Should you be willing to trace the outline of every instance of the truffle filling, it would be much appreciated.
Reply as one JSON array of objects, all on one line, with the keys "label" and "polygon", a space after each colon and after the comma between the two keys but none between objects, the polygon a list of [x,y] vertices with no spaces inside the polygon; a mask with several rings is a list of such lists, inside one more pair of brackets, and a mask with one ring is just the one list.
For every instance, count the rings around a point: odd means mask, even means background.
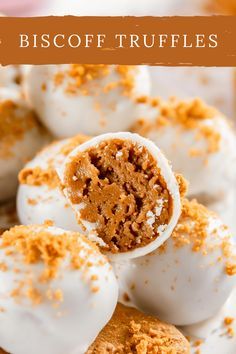
[{"label": "truffle filling", "polygon": [[72,203],[80,205],[80,220],[92,223],[101,242],[103,248],[113,253],[126,252],[146,245],[153,241],[164,231],[171,217],[172,211],[172,198],[169,192],[157,162],[145,147],[128,140],[112,139],[100,143],[96,146],[89,148],[85,151],[79,153],[67,164],[65,174],[65,187]]}]

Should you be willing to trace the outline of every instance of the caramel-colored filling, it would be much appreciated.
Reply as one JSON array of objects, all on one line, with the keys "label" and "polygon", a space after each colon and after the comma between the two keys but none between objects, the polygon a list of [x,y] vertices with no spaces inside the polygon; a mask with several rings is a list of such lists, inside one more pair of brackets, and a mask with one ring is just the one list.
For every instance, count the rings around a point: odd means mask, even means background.
[{"label": "caramel-colored filling", "polygon": [[94,224],[98,236],[105,243],[104,248],[114,253],[125,252],[147,245],[159,236],[169,222],[172,212],[172,199],[166,185],[156,161],[146,148],[128,140],[112,139],[101,143],[80,153],[68,163],[65,175],[65,187],[73,204],[81,204],[80,219]]}]

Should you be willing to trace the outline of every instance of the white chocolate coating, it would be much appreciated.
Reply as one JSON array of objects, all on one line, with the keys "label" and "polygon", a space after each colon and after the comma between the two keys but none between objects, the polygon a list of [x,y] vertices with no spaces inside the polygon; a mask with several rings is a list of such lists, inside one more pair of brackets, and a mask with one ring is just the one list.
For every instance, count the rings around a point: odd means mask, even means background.
[{"label": "white chocolate coating", "polygon": [[[34,117],[31,117],[33,124],[29,123],[29,127],[25,129],[20,137],[16,137],[9,132],[5,134],[0,142],[0,201],[8,199],[15,195],[17,187],[17,175],[20,169],[22,168],[26,161],[33,157],[38,150],[47,142],[49,141],[49,138],[42,128],[39,126]],[[18,92],[10,89],[0,88],[0,105],[4,104],[7,102],[12,102],[17,107],[12,114],[11,108],[9,110],[10,114],[8,122],[14,126],[15,122],[17,124],[18,119],[26,120],[28,118],[24,118],[31,114],[31,110],[21,98]],[[0,112],[1,124],[6,124],[6,113]]]},{"label": "white chocolate coating", "polygon": [[[62,165],[57,169],[59,177],[63,185],[65,184],[65,177],[66,171],[71,162],[75,159],[78,153],[85,151],[90,148],[97,146],[102,142],[114,139],[120,139],[126,141],[130,141],[141,146],[145,147],[155,160],[169,192],[172,198],[172,214],[170,217],[169,223],[158,230],[158,237],[146,245],[126,252],[113,254],[114,253],[109,253],[110,257],[115,260],[125,259],[139,257],[152,251],[159,247],[171,234],[177,223],[181,210],[179,188],[173,172],[172,171],[169,163],[158,147],[150,141],[136,134],[124,132],[118,133],[109,133],[98,136],[90,140],[79,146],[70,153]],[[84,227],[88,234],[91,232],[96,235],[96,231],[97,225],[82,219],[80,211],[84,206],[81,204],[74,204],[71,202],[68,190],[65,187],[64,192],[69,202],[76,213],[78,219]],[[156,210],[156,216],[160,211]]]},{"label": "white chocolate coating", "polygon": [[20,87],[19,83],[18,85],[17,82],[18,78],[20,77],[20,67],[18,66],[6,66],[4,67],[0,65],[0,87],[4,87],[8,88],[19,89]]},{"label": "white chocolate coating", "polygon": [[[68,74],[71,69],[71,65],[44,65],[42,66],[32,66],[25,79],[25,87],[26,95],[42,121],[55,136],[61,138],[70,137],[80,133],[94,135],[114,131],[127,130],[134,120],[138,113],[138,108],[134,101],[136,96],[141,95],[145,95],[150,93],[150,80],[146,67],[137,67],[129,69],[130,74],[133,78],[133,88],[128,95],[124,93],[124,88],[120,85],[111,87],[121,81],[121,77],[117,70],[117,66],[110,66],[108,74],[98,78],[93,79],[88,82],[83,83],[80,87],[76,87],[76,78],[72,77]],[[57,83],[55,78],[63,74],[63,82]],[[73,92],[68,90],[69,85],[73,85]],[[106,90],[110,84],[110,89]]]},{"label": "white chocolate coating", "polygon": [[[217,216],[209,216],[207,231],[207,236],[203,249],[193,251],[193,245],[191,241],[179,246],[175,244],[176,240],[171,236],[164,245],[163,251],[157,250],[143,257],[114,265],[121,291],[121,297],[120,301],[124,301],[124,294],[127,294],[130,300],[127,304],[133,305],[142,310],[157,316],[161,319],[176,325],[190,325],[207,319],[215,315],[220,309],[226,301],[236,284],[236,277],[228,275],[225,268],[229,261],[235,262],[235,247],[232,240],[228,241],[233,250],[233,254],[228,258],[222,249],[222,245],[224,238],[228,239],[229,232]],[[184,227],[193,227],[195,222],[191,218],[183,223]],[[185,236],[184,231],[179,231],[179,242]]]},{"label": "white chocolate coating", "polygon": [[[159,119],[159,108],[154,108],[143,106],[143,115],[139,117],[145,117],[147,122],[151,122],[152,127],[149,131],[144,133],[145,137],[152,140],[164,153],[168,159],[172,162],[174,170],[182,174],[190,182],[188,192],[190,196],[195,196],[202,195],[222,198],[236,181],[236,135],[228,120],[223,115],[216,111],[215,116],[207,118],[196,118],[197,122],[196,127],[186,128],[181,124],[170,119],[168,124],[159,125],[153,122]],[[197,100],[183,102],[183,104],[191,104],[191,102],[197,102]],[[142,133],[138,128],[135,132]],[[191,115],[186,119],[191,119]]]},{"label": "white chocolate coating", "polygon": [[208,200],[204,198],[201,201],[201,198],[198,198],[198,201],[217,214],[221,219],[229,228],[235,240],[236,240],[236,222],[235,218],[236,202],[236,188],[231,188],[222,198],[218,199],[218,198],[212,200],[210,199]]},{"label": "white chocolate coating", "polygon": [[234,119],[234,108],[235,100],[234,87],[235,77],[234,68],[230,67],[225,67],[220,69],[215,67],[151,67],[149,68],[152,80],[152,93],[161,97],[164,99],[169,99],[169,97],[176,96],[181,99],[191,99],[195,97],[199,97],[205,101],[208,104],[215,107],[226,115],[231,119]]},{"label": "white chocolate coating", "polygon": [[[66,199],[59,186],[50,187],[46,184],[42,185],[38,185],[20,184],[19,187],[17,197],[17,209],[19,218],[22,224],[39,224],[43,223],[47,220],[51,220],[57,227],[60,227],[66,230],[77,231],[81,231],[73,211]],[[27,169],[33,169],[38,167],[46,171],[49,167],[55,168],[63,162],[66,156],[60,150],[70,142],[70,139],[66,139],[50,145],[44,149],[31,161],[24,167]]]},{"label": "white chocolate coating", "polygon": [[[79,252],[78,258],[85,261],[79,269],[70,268],[71,257],[68,251],[59,265],[56,277],[47,282],[37,282],[45,266],[43,262],[38,262],[34,264],[26,264],[23,260],[23,256],[16,252],[15,257],[5,256],[5,249],[0,249],[0,259],[7,267],[7,272],[0,271],[0,294],[1,298],[0,325],[0,346],[10,353],[19,354],[66,354],[84,354],[101,330],[110,319],[117,304],[118,290],[117,282],[110,265],[104,256],[78,234]],[[9,295],[17,286],[20,282],[24,282],[30,271],[32,279],[36,281],[35,287],[43,297],[41,303],[33,304],[31,298],[23,295],[15,298]],[[46,232],[56,237],[60,237],[65,231],[54,227],[38,226],[28,226],[28,232]],[[52,293],[59,290],[62,295],[62,300],[54,300],[47,295],[49,290]],[[90,265],[85,260],[91,256]],[[16,267],[20,270],[14,273]]]}]

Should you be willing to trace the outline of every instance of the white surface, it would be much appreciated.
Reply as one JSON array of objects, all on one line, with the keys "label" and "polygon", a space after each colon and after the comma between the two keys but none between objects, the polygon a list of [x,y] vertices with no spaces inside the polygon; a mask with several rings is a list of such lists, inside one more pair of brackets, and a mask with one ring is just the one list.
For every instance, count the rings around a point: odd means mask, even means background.
[{"label": "white surface", "polygon": [[231,326],[236,334],[236,287],[226,304],[219,314],[213,319],[200,324],[191,328],[183,328],[181,329],[186,335],[191,334],[193,341],[196,339],[203,339],[203,343],[197,348],[191,345],[191,354],[195,354],[197,349],[200,349],[201,354],[236,354],[236,335],[231,338],[226,334],[227,328],[224,324],[224,318],[229,317],[234,318],[234,322]]}]

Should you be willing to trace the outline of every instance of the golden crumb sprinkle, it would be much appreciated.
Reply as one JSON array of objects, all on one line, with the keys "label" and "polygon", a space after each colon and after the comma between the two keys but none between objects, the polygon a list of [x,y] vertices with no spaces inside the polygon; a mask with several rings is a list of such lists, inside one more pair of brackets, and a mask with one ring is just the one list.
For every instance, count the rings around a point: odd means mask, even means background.
[{"label": "golden crumb sprinkle", "polygon": [[232,338],[233,336],[234,338],[235,333],[233,328],[231,327],[230,326],[227,330],[227,332],[228,336]]},{"label": "golden crumb sprinkle", "polygon": [[[70,94],[75,94],[79,91],[82,95],[86,95],[90,94],[90,89],[98,85],[96,80],[105,78],[107,76],[111,73],[112,66],[101,64],[71,64],[69,70],[66,72],[58,72],[54,77],[54,82],[56,86],[63,84],[65,79],[69,79],[69,83],[67,83],[65,91]],[[101,91],[107,93],[114,89],[118,87],[122,88],[124,95],[128,95],[133,90],[134,86],[134,67],[126,65],[115,65],[115,71],[118,77],[115,81],[106,83],[105,86],[101,87]]]},{"label": "golden crumb sprinkle", "polygon": [[11,157],[13,153],[12,148],[17,141],[23,140],[25,133],[33,128],[38,125],[36,117],[33,111],[27,110],[18,106],[17,104],[10,100],[7,100],[0,103],[0,127],[1,125],[0,134],[0,147],[1,145],[0,154],[0,158],[7,158]]},{"label": "golden crumb sprinkle", "polygon": [[[156,119],[152,120],[143,118],[138,119],[131,128],[130,130],[146,137],[156,129],[160,129],[167,126],[178,126],[182,129],[187,130],[196,130],[195,141],[204,140],[207,144],[206,148],[203,150],[192,148],[189,151],[189,155],[193,157],[203,156],[201,155],[216,153],[220,149],[221,135],[214,127],[214,125],[203,125],[204,121],[213,119],[221,114],[214,108],[207,106],[202,100],[198,98],[188,101],[183,101],[173,98],[166,101],[158,99],[156,104],[157,110]],[[151,99],[141,97],[140,99],[137,99],[137,103],[145,103],[153,107],[150,102]]]},{"label": "golden crumb sprinkle", "polygon": [[230,325],[234,322],[234,318],[232,317],[225,317],[224,319],[224,323],[226,326]]},{"label": "golden crumb sprinkle", "polygon": [[180,174],[176,173],[175,176],[176,179],[179,187],[179,191],[181,198],[184,198],[186,195],[188,190],[188,186],[189,184],[187,180]]},{"label": "golden crumb sprinkle", "polygon": [[[65,157],[75,148],[90,139],[90,137],[80,134],[74,137],[70,138],[61,148],[59,152],[55,153],[54,157],[48,159],[47,163],[47,167],[43,169],[38,166],[30,168],[31,167],[26,167],[21,170],[18,176],[19,183],[28,185],[33,186],[40,186],[44,185],[52,189],[60,187],[60,181],[55,168],[55,160],[58,155],[64,155]],[[47,147],[42,149],[38,156],[42,153],[42,154],[55,145],[59,142],[53,142]],[[29,200],[29,204],[34,205],[37,203],[35,200]]]},{"label": "golden crumb sprinkle", "polygon": [[46,170],[44,170],[39,167],[31,168],[27,168],[27,167],[20,171],[18,178],[20,184],[26,184],[32,186],[39,186],[46,185],[51,188],[55,188],[61,185],[60,184],[59,178],[54,168],[49,168]]},{"label": "golden crumb sprinkle", "polygon": [[70,152],[80,145],[84,143],[90,139],[91,139],[91,137],[86,135],[79,134],[75,136],[67,140],[69,141],[64,145],[62,147],[60,151],[60,153],[66,156],[69,155]]},{"label": "golden crumb sprinkle", "polygon": [[225,270],[227,275],[231,276],[235,276],[236,274],[236,264],[227,264]]},{"label": "golden crumb sprinkle", "polygon": [[[5,250],[5,255],[13,258],[13,262],[19,262],[19,255],[22,262],[26,266],[38,264],[42,264],[42,270],[35,278],[33,272],[25,271],[25,279],[19,282],[15,289],[12,290],[11,297],[18,298],[24,296],[31,300],[34,305],[40,304],[43,300],[44,295],[37,288],[37,284],[42,283],[49,283],[60,275],[60,268],[64,259],[69,259],[68,269],[76,270],[80,270],[86,273],[87,269],[94,265],[103,267],[104,263],[101,259],[96,259],[96,255],[100,254],[96,246],[78,233],[72,232],[66,232],[57,234],[45,226],[35,226],[37,225],[25,226],[21,225],[4,232],[1,239],[1,244],[0,248]],[[56,289],[52,295],[52,299],[59,302],[63,302],[63,294],[60,289]],[[8,271],[15,270],[7,267],[3,271]],[[47,291],[47,299],[49,297]]]},{"label": "golden crumb sprinkle", "polygon": [[[234,275],[236,270],[235,265],[228,262],[234,260],[232,243],[230,242],[231,236],[227,227],[223,223],[220,227],[213,230],[209,233],[209,223],[212,219],[217,218],[215,214],[199,203],[195,200],[182,199],[182,212],[177,225],[174,230],[171,236],[175,247],[178,248],[190,245],[193,252],[200,252],[204,255],[206,255],[214,249],[219,248],[221,252],[221,257],[218,258],[219,263],[224,260],[227,261],[225,268],[228,275]],[[216,245],[212,246],[206,241],[209,236],[215,237],[218,241]],[[162,253],[166,251],[166,242],[160,247],[159,252]],[[221,238],[219,234],[222,232],[224,236]]]},{"label": "golden crumb sprinkle", "polygon": [[185,338],[174,326],[161,322],[157,318],[143,314],[135,309],[118,304],[111,320],[104,328],[90,347],[86,353],[87,354],[103,354],[107,353],[122,354],[189,354],[190,352],[189,343]]},{"label": "golden crumb sprinkle", "polygon": [[195,341],[194,340],[193,346],[196,347],[200,346],[203,342],[203,340],[199,339]]}]

